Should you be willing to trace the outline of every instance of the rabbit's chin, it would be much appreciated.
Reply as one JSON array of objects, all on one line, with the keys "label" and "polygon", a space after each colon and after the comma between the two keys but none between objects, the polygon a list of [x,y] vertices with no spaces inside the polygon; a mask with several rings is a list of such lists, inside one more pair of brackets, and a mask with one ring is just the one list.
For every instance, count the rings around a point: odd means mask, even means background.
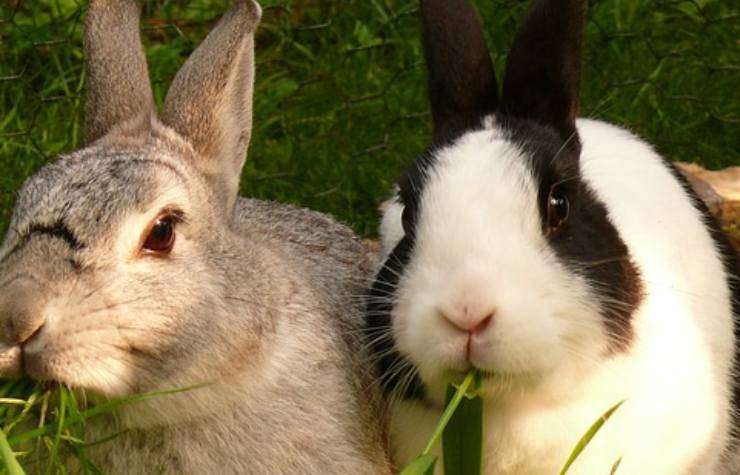
[{"label": "rabbit's chin", "polygon": [[112,354],[103,356],[87,354],[79,348],[75,349],[64,346],[49,345],[41,335],[24,345],[21,358],[23,375],[40,382],[57,383],[74,390],[78,390],[90,395],[96,395],[105,399],[122,398],[141,392],[133,383],[135,377],[130,367],[125,364],[125,358]]},{"label": "rabbit's chin", "polygon": [[25,354],[23,367],[24,373],[35,381],[57,383],[85,394],[90,397],[97,397],[107,400],[127,397],[137,393],[131,384],[125,378],[118,374],[110,367],[98,366],[100,362],[93,362],[85,368],[81,368],[74,365],[65,365],[57,359],[51,359],[31,354]]},{"label": "rabbit's chin", "polygon": [[516,367],[487,358],[485,361],[478,362],[474,356],[466,358],[463,352],[455,363],[426,368],[422,373],[422,380],[429,391],[429,395],[433,400],[436,394],[443,399],[447,386],[460,384],[471,370],[476,370],[481,378],[480,394],[484,397],[498,397],[511,393],[514,389],[518,395],[523,391],[533,391],[548,380],[551,375],[557,372],[557,367],[548,367],[533,361],[531,366],[523,364]]}]

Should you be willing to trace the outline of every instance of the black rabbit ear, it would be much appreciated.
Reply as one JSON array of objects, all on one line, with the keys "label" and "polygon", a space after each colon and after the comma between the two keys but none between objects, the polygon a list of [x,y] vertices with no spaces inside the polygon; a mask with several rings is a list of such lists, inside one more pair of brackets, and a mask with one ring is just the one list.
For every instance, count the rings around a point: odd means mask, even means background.
[{"label": "black rabbit ear", "polygon": [[434,138],[438,140],[453,136],[463,130],[475,125],[484,116],[495,111],[498,103],[498,89],[493,64],[482,31],[480,23],[472,6],[467,0],[421,0],[421,13],[423,21],[425,51],[429,78],[428,83],[430,100],[434,122]]},{"label": "black rabbit ear", "polygon": [[515,39],[507,60],[507,68],[503,86],[501,113],[532,120],[554,127],[564,140],[577,145],[575,122],[578,112],[581,74],[585,0],[536,0],[524,20]]}]

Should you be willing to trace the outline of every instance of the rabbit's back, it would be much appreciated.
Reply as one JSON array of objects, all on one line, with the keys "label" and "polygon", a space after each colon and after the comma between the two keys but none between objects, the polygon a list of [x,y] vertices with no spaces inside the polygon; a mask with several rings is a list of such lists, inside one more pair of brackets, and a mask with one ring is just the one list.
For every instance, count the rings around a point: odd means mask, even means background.
[{"label": "rabbit's back", "polygon": [[313,393],[311,405],[324,404],[316,412],[326,412],[329,417],[341,417],[345,422],[343,429],[348,429],[343,442],[366,455],[349,460],[374,460],[376,464],[369,473],[387,473],[387,454],[378,452],[377,448],[385,445],[385,409],[374,374],[368,367],[369,353],[361,336],[366,289],[376,257],[361,240],[346,226],[325,214],[280,203],[240,198],[237,202],[231,229],[243,237],[246,247],[262,246],[276,258],[273,278],[288,276],[294,287],[285,304],[291,315],[279,317],[291,322],[296,343],[287,365],[293,366],[292,376]]},{"label": "rabbit's back", "polygon": [[[740,289],[737,283],[737,258],[711,216],[674,167],[657,154],[648,144],[626,131],[610,124],[592,120],[578,120],[578,130],[583,144],[581,171],[584,181],[604,204],[640,273],[644,299],[633,317],[634,345],[631,352],[632,358],[642,362],[635,370],[635,386],[692,416],[677,425],[695,429],[673,431],[671,436],[679,446],[678,436],[702,439],[708,446],[706,460],[718,460],[718,453],[726,449],[735,421],[732,397],[735,387],[735,319],[740,318]],[[711,467],[700,460],[688,473],[713,473]],[[664,421],[664,430],[670,431],[670,421]]]},{"label": "rabbit's back", "polygon": [[[242,198],[237,202],[234,230],[238,233],[263,242],[290,259],[291,263],[301,267],[312,280],[311,284],[317,286],[322,298],[337,299],[356,298],[363,294],[369,278],[369,273],[374,264],[372,254],[360,239],[348,228],[327,215],[318,212],[281,203]],[[355,324],[353,316],[346,323]]]}]

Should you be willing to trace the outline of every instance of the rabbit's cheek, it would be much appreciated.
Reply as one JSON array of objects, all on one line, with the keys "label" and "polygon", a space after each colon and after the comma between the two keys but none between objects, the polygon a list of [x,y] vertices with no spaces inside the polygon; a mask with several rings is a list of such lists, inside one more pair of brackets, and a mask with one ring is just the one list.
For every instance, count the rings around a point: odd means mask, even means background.
[{"label": "rabbit's cheek", "polygon": [[105,397],[123,397],[136,391],[134,382],[142,377],[135,374],[137,363],[130,353],[119,332],[115,328],[100,326],[86,326],[72,325],[67,329],[54,328],[53,324],[49,329],[45,327],[38,336],[23,346],[23,368],[31,378],[41,381],[52,381],[64,384],[74,388],[80,388]]},{"label": "rabbit's cheek", "polygon": [[503,308],[496,315],[494,323],[484,332],[472,336],[469,346],[470,360],[474,366],[486,372],[513,375],[519,374],[532,376],[546,374],[554,369],[562,357],[562,352],[558,339],[559,329],[555,320],[546,312],[533,308],[525,312],[510,311]]}]

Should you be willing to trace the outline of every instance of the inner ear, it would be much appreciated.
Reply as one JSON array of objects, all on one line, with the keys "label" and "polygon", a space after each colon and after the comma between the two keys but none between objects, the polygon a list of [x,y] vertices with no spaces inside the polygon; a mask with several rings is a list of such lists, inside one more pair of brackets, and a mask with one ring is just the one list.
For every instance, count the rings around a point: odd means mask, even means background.
[{"label": "inner ear", "polygon": [[166,97],[161,122],[171,127],[188,141],[198,153],[199,157],[194,163],[209,181],[220,200],[223,208],[231,210],[238,194],[239,180],[251,134],[254,74],[254,34],[261,16],[261,7],[253,0],[234,0],[232,9],[226,13],[177,74]]},{"label": "inner ear", "polygon": [[561,1],[535,0],[516,36],[508,57],[501,104],[501,113],[519,118],[532,120],[554,128],[569,146],[578,146],[575,123],[579,108],[585,0],[565,0]]}]

